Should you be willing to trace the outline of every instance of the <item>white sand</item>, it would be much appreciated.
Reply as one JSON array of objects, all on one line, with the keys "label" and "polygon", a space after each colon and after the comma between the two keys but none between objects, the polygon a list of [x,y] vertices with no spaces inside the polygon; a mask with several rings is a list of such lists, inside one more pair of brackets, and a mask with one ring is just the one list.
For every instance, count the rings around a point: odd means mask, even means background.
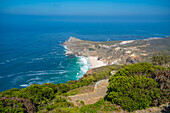
[{"label": "white sand", "polygon": [[94,57],[90,56],[89,58],[88,56],[88,59],[92,68],[101,67],[102,66],[106,66],[107,64],[100,60],[96,60],[98,59],[98,57]]},{"label": "white sand", "polygon": [[131,43],[135,40],[131,40],[129,41],[123,41],[119,44],[121,45],[129,43]]}]

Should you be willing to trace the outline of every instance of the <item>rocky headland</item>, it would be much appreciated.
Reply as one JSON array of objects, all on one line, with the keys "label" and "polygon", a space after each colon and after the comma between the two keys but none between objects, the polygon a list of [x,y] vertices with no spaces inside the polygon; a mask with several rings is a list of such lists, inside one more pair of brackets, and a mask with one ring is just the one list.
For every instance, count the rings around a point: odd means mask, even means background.
[{"label": "rocky headland", "polygon": [[74,37],[70,37],[67,41],[62,44],[62,45],[66,46],[68,50],[67,51],[65,54],[68,55],[73,55],[89,57],[96,57],[98,61],[99,60],[103,62],[103,65],[109,64],[107,65],[116,64],[120,65],[123,64],[130,64],[148,61],[150,61],[152,56],[157,52],[161,52],[165,51],[169,56],[170,52],[170,37],[164,38],[152,38],[140,40],[120,41],[114,41],[98,42],[88,41],[79,39]]}]

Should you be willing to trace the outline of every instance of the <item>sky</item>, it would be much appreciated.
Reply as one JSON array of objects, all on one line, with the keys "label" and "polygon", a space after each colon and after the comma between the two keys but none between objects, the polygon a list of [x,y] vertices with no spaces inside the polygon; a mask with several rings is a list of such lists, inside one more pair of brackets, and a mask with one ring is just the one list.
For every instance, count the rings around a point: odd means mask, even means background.
[{"label": "sky", "polygon": [[[0,0],[0,15],[27,15],[42,16],[46,17],[53,16],[72,16],[91,17],[95,16],[104,17],[123,17],[123,16],[131,18],[137,16],[135,17],[141,18],[139,17],[146,18],[153,18],[155,17],[163,20],[169,21],[170,13],[170,0]],[[56,20],[53,18],[51,18],[51,20]]]}]

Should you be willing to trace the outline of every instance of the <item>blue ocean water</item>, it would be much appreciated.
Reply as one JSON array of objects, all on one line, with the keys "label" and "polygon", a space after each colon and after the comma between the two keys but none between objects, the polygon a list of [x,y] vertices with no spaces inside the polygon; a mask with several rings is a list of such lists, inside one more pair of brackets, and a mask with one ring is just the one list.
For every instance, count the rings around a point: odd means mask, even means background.
[{"label": "blue ocean water", "polygon": [[42,22],[38,23],[25,23],[25,25],[16,23],[5,25],[5,26],[1,24],[0,29],[1,29],[0,34],[0,91],[2,91],[13,88],[23,88],[35,83],[39,84],[48,83],[63,83],[70,80],[76,80],[83,76],[84,73],[91,68],[87,58],[83,57],[71,57],[65,56],[66,49],[62,46],[60,44],[67,40],[71,36],[73,36],[85,40],[100,41],[123,40],[127,40],[144,39],[154,37],[165,37],[170,35],[169,29],[170,29],[169,23],[107,23],[99,23],[85,22],[87,23],[79,22],[47,22],[45,23]]}]

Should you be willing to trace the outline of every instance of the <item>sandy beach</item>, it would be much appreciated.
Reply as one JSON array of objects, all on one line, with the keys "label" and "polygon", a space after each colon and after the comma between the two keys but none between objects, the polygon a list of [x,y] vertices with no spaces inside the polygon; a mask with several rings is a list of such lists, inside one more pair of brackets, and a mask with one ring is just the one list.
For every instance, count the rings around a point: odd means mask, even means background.
[{"label": "sandy beach", "polygon": [[88,56],[89,63],[90,61],[90,66],[93,68],[104,66],[108,65],[107,64],[100,60],[96,60],[98,59],[98,57],[90,56],[89,58]]}]

